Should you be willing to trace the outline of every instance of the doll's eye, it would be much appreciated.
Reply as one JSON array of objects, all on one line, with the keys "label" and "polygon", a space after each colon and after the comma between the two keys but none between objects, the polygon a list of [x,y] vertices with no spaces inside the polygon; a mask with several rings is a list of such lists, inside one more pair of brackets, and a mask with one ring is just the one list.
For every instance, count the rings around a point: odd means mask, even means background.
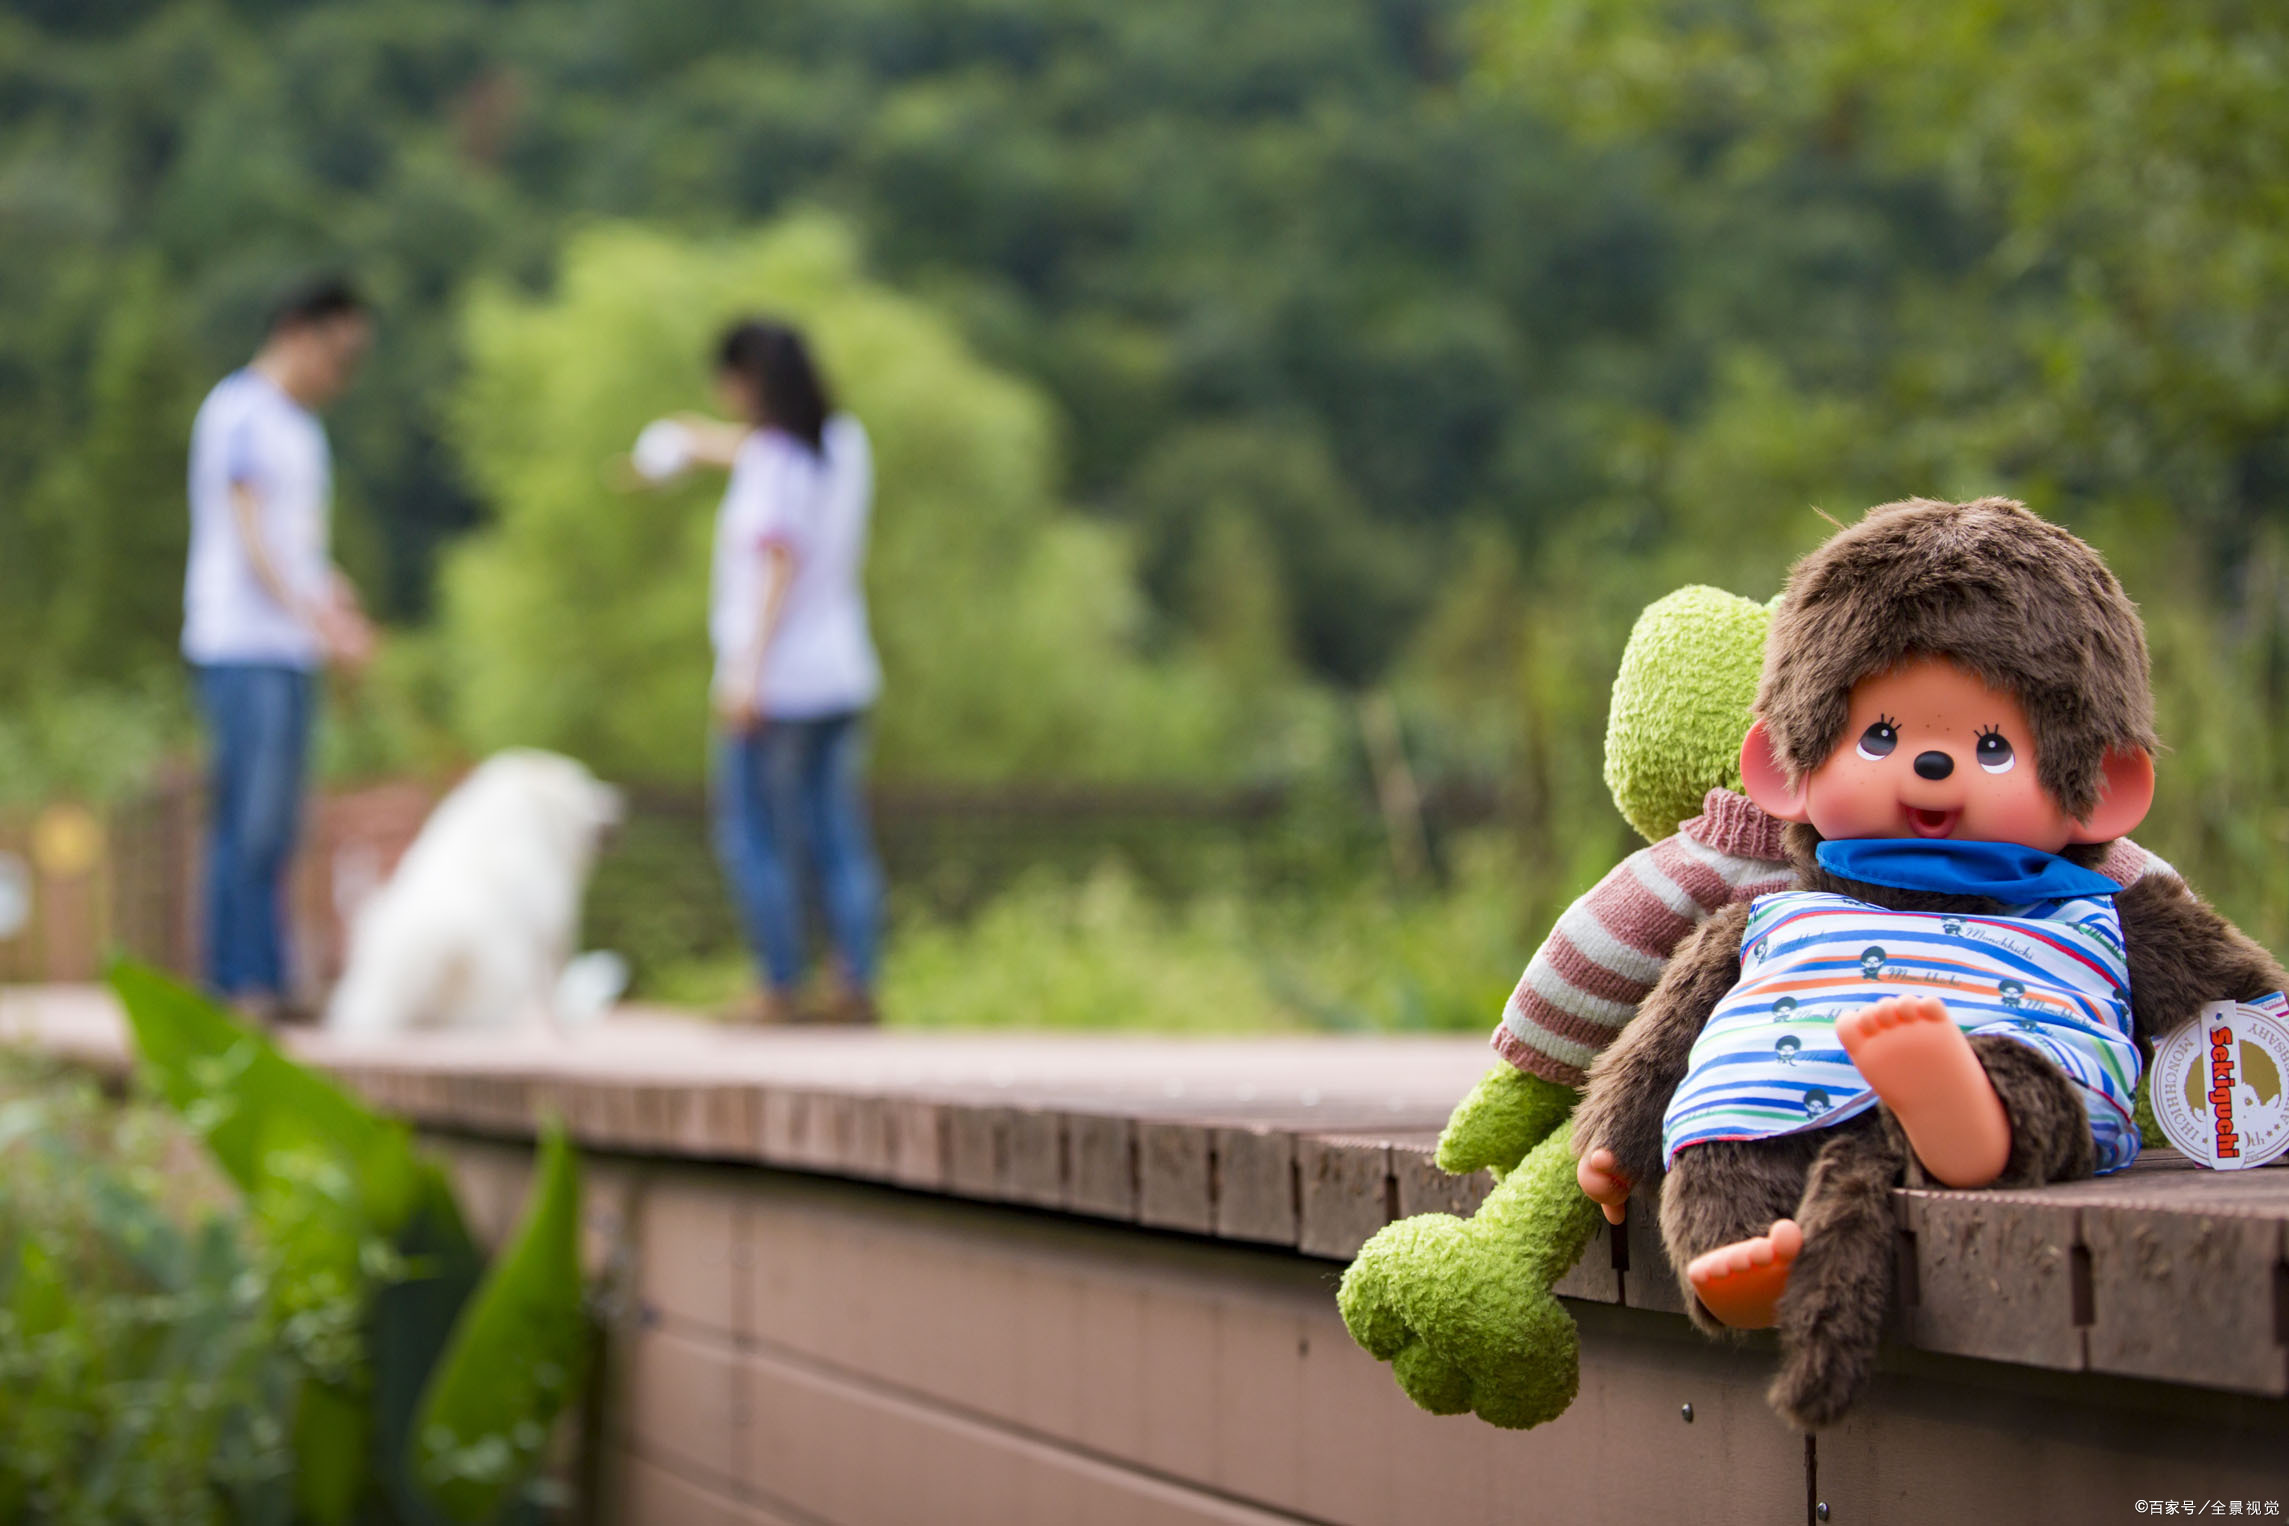
[{"label": "doll's eye", "polygon": [[1895,722],[1888,718],[1880,718],[1864,731],[1857,744],[1857,751],[1860,756],[1871,761],[1880,760],[1890,755],[1895,749],[1899,740]]},{"label": "doll's eye", "polygon": [[2002,774],[2015,767],[2016,757],[2012,745],[1998,730],[1992,728],[1979,733],[1975,747],[1975,756],[1982,769],[1991,774]]}]

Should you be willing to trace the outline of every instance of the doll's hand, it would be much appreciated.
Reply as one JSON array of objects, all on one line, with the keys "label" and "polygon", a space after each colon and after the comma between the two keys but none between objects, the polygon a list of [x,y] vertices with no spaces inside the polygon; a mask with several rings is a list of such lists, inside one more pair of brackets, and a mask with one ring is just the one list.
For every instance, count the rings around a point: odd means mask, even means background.
[{"label": "doll's hand", "polygon": [[1455,1108],[1438,1142],[1436,1161],[1441,1169],[1456,1176],[1491,1168],[1498,1177],[1512,1170],[1571,1113],[1579,1097],[1574,1088],[1518,1070],[1506,1061],[1499,1061]]},{"label": "doll's hand", "polygon": [[1618,1171],[1616,1158],[1610,1150],[1596,1147],[1577,1164],[1576,1179],[1583,1193],[1599,1204],[1608,1222],[1617,1225],[1624,1223],[1626,1202],[1632,1190],[1632,1183]]}]

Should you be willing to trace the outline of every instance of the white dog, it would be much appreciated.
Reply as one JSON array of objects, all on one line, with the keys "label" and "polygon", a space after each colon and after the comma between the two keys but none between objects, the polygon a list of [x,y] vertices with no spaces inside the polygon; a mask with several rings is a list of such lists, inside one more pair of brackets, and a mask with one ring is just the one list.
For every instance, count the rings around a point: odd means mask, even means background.
[{"label": "white dog", "polygon": [[572,759],[539,751],[511,750],[483,762],[434,809],[387,883],[357,911],[346,972],[326,1011],[326,1028],[349,1037],[380,1037],[417,1029],[494,1029],[594,1015],[562,1011],[561,985],[588,988],[582,1006],[608,1005],[616,988],[597,1001],[592,969],[566,983],[566,967],[577,944],[582,893],[601,838],[621,817],[620,795]]}]

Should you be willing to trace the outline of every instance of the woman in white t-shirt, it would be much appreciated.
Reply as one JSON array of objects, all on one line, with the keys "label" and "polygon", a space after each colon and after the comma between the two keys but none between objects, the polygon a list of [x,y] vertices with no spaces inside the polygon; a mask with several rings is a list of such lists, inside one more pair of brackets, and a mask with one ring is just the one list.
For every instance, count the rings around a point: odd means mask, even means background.
[{"label": "woman in white t-shirt", "polygon": [[880,671],[868,628],[862,572],[873,485],[869,442],[856,418],[835,412],[801,335],[784,323],[751,318],[725,333],[716,355],[718,396],[737,424],[687,417],[647,430],[634,457],[638,471],[657,479],[695,463],[727,467],[731,477],[716,521],[709,628],[714,649],[712,790],[715,842],[768,986],[752,1016],[764,1021],[792,1018],[806,959],[798,865],[810,863],[838,963],[839,990],[830,1018],[871,1022],[882,891],[863,799],[864,717],[880,690]]}]

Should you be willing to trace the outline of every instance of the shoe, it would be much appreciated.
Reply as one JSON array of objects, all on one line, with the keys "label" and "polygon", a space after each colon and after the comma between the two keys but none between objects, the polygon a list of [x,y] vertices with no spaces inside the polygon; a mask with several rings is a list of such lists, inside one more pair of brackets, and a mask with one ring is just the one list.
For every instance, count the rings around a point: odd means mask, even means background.
[{"label": "shoe", "polygon": [[792,1001],[782,994],[767,990],[753,990],[737,999],[722,1010],[719,1017],[728,1025],[743,1027],[765,1027],[786,1026],[800,1020]]},{"label": "shoe", "polygon": [[837,988],[831,995],[814,1005],[807,1015],[807,1020],[820,1025],[843,1026],[880,1026],[880,1013],[869,991],[848,986]]}]

